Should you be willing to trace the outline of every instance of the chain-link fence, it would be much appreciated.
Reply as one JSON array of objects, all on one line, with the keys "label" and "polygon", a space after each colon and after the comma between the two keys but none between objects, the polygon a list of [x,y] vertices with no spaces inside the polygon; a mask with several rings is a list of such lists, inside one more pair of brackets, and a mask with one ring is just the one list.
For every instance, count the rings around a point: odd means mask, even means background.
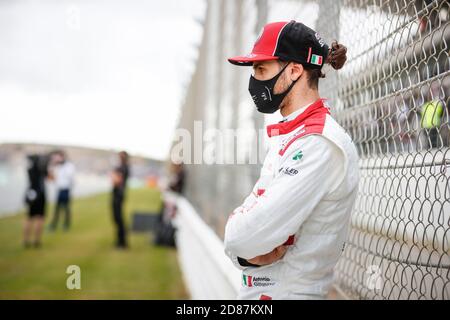
[{"label": "chain-link fence", "polygon": [[[275,116],[264,118],[255,112],[247,90],[249,69],[227,66],[226,57],[249,51],[261,28],[267,21],[296,19],[317,30],[328,43],[335,39],[348,46],[348,61],[342,70],[336,72],[324,67],[327,77],[320,81],[320,95],[329,98],[332,115],[349,133],[357,146],[360,157],[361,178],[358,195],[352,216],[350,236],[336,270],[336,288],[347,297],[369,299],[450,299],[450,129],[449,125],[450,85],[450,6],[448,1],[387,1],[325,0],[317,1],[209,0],[204,26],[204,35],[195,72],[187,92],[179,127],[188,129],[194,136],[194,120],[202,121],[203,128],[256,130],[264,127],[264,123],[277,121]],[[187,166],[187,196],[208,223],[221,235],[229,212],[237,206],[249,192],[259,173],[260,164],[195,164]],[[239,151],[246,158],[259,150],[254,142]],[[225,154],[236,147],[213,139],[208,141],[215,146],[222,143]]]},{"label": "chain-link fence", "polygon": [[[350,61],[340,74],[338,83],[324,83],[337,94],[335,117],[348,130],[359,150],[362,177],[358,197],[352,217],[352,227],[347,246],[337,268],[337,279],[340,286],[352,296],[365,298],[416,299],[450,299],[450,255],[450,198],[449,179],[450,175],[449,126],[450,61],[448,44],[450,40],[449,1],[402,1],[366,2],[366,7],[354,1],[342,1],[340,6],[334,5],[328,13],[330,19],[339,15],[343,21],[338,38],[350,48]],[[363,31],[357,32],[362,25]]]}]

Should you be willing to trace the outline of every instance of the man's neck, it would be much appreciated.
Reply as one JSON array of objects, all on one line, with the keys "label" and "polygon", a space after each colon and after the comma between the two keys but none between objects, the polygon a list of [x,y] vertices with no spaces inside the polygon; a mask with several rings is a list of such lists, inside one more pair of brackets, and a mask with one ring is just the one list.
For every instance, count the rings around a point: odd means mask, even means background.
[{"label": "man's neck", "polygon": [[303,96],[297,95],[294,94],[292,98],[288,100],[288,103],[281,108],[280,112],[283,117],[286,117],[295,112],[299,110],[302,112],[311,104],[316,101],[320,98],[318,91],[314,90],[309,94]]}]

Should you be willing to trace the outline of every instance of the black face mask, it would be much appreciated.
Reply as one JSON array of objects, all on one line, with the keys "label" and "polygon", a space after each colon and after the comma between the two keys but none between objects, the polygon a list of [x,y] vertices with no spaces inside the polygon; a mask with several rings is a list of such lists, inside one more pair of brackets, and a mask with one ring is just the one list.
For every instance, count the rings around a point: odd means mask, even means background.
[{"label": "black face mask", "polygon": [[290,91],[298,79],[292,82],[292,83],[284,92],[277,94],[273,94],[274,87],[278,79],[289,63],[281,69],[279,73],[272,78],[267,80],[258,80],[253,77],[253,74],[250,78],[249,85],[249,91],[258,111],[262,113],[273,113],[278,110],[282,102],[285,97]]}]

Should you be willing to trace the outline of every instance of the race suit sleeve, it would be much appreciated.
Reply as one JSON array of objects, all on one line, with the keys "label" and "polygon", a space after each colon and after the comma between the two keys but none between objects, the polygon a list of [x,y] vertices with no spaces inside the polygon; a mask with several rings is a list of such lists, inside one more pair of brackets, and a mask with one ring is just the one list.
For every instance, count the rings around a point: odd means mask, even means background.
[{"label": "race suit sleeve", "polygon": [[[226,251],[235,256],[246,259],[250,259],[270,252],[275,248],[285,243],[289,236],[295,234],[317,205],[327,193],[343,179],[342,161],[344,161],[344,156],[335,145],[322,136],[312,135],[297,140],[290,146],[280,160],[279,171],[268,186],[263,194],[255,199],[255,203],[251,207],[241,206],[231,214],[226,226],[224,241]],[[296,156],[301,151],[302,157]]]},{"label": "race suit sleeve", "polygon": [[[243,210],[248,210],[252,205],[252,204],[256,202],[257,196],[257,188],[258,182],[257,182],[249,196],[246,197],[242,205],[235,209],[232,214],[237,214],[235,213],[240,212]],[[237,268],[243,270],[252,265],[250,264],[245,260],[232,253],[232,252],[226,249],[225,250],[226,254]]]}]

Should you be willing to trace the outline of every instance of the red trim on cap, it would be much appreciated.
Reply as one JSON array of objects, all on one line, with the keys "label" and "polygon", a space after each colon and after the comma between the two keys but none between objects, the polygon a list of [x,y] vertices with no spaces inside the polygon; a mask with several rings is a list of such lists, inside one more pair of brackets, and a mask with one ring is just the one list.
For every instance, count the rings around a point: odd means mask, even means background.
[{"label": "red trim on cap", "polygon": [[245,66],[250,66],[255,62],[260,61],[277,60],[280,58],[261,54],[260,54],[250,54],[246,56],[240,56],[229,58],[228,59],[229,62],[236,65]]},{"label": "red trim on cap", "polygon": [[272,56],[275,56],[276,51],[278,44],[280,36],[284,28],[288,23],[289,22],[286,22],[279,31],[277,36],[274,48],[272,54]]},{"label": "red trim on cap", "polygon": [[311,46],[310,48],[309,46],[308,58],[307,59],[307,63],[311,62],[310,61],[312,50]]},{"label": "red trim on cap", "polygon": [[273,23],[270,23],[264,26],[261,36],[257,40],[254,45],[251,53],[243,56],[238,56],[227,59],[230,62],[237,65],[252,65],[252,63],[256,61],[275,60],[279,58],[275,56],[276,49],[280,35],[283,29],[289,22],[277,22]]}]

